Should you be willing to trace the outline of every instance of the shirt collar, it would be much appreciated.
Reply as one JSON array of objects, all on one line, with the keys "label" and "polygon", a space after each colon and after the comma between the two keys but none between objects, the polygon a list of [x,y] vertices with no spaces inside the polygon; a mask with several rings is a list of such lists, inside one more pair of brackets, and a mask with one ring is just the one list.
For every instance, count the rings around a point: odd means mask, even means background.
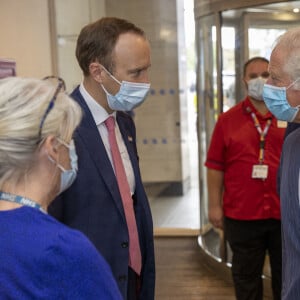
[{"label": "shirt collar", "polygon": [[259,116],[263,119],[269,119],[274,117],[270,111],[268,111],[265,115],[261,115],[256,109],[250,100],[248,96],[247,96],[243,103],[244,110],[246,114],[251,114],[249,113],[253,112],[258,116]]},{"label": "shirt collar", "polygon": [[[85,88],[82,81],[82,83],[80,85],[79,90],[86,102],[86,103],[90,110],[95,122],[97,126],[105,121],[109,116],[109,115],[105,109],[93,98]],[[115,113],[114,111],[112,115],[116,118],[116,111]]]}]

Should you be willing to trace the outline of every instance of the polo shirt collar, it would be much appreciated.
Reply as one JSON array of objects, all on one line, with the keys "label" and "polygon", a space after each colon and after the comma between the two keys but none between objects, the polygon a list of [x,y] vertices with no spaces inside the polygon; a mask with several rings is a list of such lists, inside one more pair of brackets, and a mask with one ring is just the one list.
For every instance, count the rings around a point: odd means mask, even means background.
[{"label": "polo shirt collar", "polygon": [[[269,119],[274,117],[272,113],[269,111],[264,115],[263,115],[259,112],[257,110],[254,106],[250,100],[248,96],[247,96],[243,103],[244,112],[249,113],[252,111],[258,116],[263,119]],[[249,108],[251,109],[248,109]]]}]

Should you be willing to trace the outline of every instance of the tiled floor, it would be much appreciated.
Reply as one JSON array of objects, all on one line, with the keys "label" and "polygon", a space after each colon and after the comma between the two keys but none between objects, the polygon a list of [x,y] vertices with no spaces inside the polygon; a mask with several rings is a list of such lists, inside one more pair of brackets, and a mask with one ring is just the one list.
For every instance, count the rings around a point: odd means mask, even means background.
[{"label": "tiled floor", "polygon": [[197,187],[193,186],[183,197],[150,197],[149,199],[153,217],[154,225],[155,228],[178,228],[199,229],[200,227],[199,195],[199,191]]}]

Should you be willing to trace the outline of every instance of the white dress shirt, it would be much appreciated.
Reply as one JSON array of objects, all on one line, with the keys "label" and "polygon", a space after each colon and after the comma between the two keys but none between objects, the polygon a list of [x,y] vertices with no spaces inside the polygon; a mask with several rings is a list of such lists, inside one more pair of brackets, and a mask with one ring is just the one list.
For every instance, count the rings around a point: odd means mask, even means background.
[{"label": "white dress shirt", "polygon": [[[93,98],[87,91],[82,82],[79,88],[82,95],[92,114],[94,120],[96,124],[100,135],[107,152],[109,158],[111,162],[113,169],[114,169],[108,136],[108,131],[104,123],[106,119],[110,116],[104,108],[98,103]],[[132,196],[135,190],[135,179],[131,162],[127,149],[124,142],[117,122],[115,122],[115,129],[116,137],[121,156],[125,170],[129,185]],[[116,112],[113,112],[112,116],[116,119]]]}]

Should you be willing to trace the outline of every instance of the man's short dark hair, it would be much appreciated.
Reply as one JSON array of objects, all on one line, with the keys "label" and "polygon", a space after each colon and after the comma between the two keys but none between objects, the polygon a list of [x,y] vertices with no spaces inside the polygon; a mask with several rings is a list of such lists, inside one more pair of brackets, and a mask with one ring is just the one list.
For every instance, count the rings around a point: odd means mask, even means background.
[{"label": "man's short dark hair", "polygon": [[269,60],[263,57],[258,56],[254,56],[256,57],[253,57],[247,61],[245,62],[243,70],[243,74],[244,78],[246,76],[246,72],[248,65],[254,61],[260,61],[264,62],[269,63]]},{"label": "man's short dark hair", "polygon": [[89,65],[93,62],[97,61],[103,65],[108,70],[112,72],[114,67],[113,56],[113,50],[120,35],[129,32],[145,37],[144,31],[132,23],[126,20],[112,17],[106,17],[98,20],[83,27],[77,40],[76,53],[76,57],[81,68],[85,76],[89,76]]}]

